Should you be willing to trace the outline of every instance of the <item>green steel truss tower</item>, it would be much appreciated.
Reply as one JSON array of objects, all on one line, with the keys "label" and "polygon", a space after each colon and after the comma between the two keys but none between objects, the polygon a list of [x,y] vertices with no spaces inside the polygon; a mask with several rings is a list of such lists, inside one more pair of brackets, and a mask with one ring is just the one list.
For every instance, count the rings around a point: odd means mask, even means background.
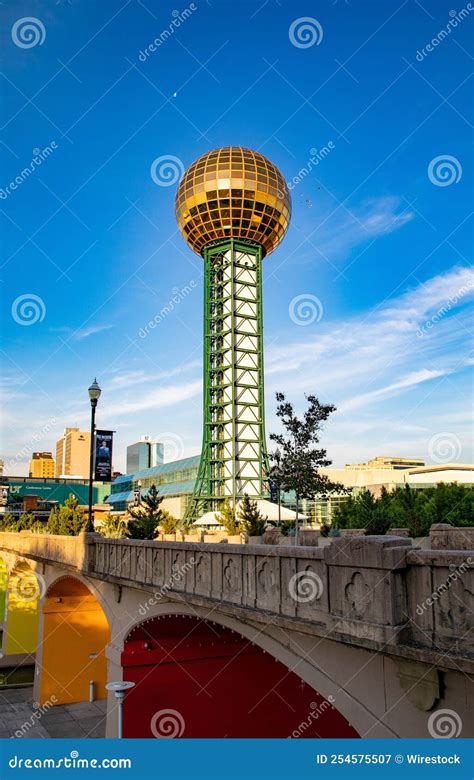
[{"label": "green steel truss tower", "polygon": [[203,442],[198,477],[184,517],[190,522],[210,510],[218,510],[227,497],[234,504],[247,493],[253,500],[268,496],[268,462],[265,438],[262,303],[262,261],[279,243],[285,234],[291,214],[291,202],[287,185],[278,169],[260,153],[241,147],[225,147],[204,154],[189,167],[179,184],[175,204],[178,226],[190,247],[204,257],[204,401]]},{"label": "green steel truss tower", "polygon": [[231,239],[204,248],[204,424],[202,453],[198,477],[188,511],[188,517],[195,517],[210,509],[217,510],[223,499],[230,498],[233,504],[246,493],[255,499],[268,494],[266,476],[268,469],[264,424],[264,393],[262,311],[262,246]]}]

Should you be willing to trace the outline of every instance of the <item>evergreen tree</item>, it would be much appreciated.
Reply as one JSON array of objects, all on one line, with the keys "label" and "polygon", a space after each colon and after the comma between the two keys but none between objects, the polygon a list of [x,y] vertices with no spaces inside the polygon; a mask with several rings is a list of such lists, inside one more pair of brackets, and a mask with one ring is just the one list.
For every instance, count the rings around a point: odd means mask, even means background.
[{"label": "evergreen tree", "polygon": [[46,529],[49,534],[76,536],[84,529],[86,522],[86,517],[83,510],[78,507],[78,500],[72,493],[65,501],[63,506],[57,506],[52,509],[49,517]]},{"label": "evergreen tree", "polygon": [[[279,451],[280,484],[283,490],[295,492],[296,503],[295,538],[298,545],[298,525],[299,503],[301,498],[314,498],[315,494],[324,495],[343,488],[318,472],[319,468],[328,466],[332,463],[327,457],[326,450],[315,447],[319,442],[321,426],[335,409],[334,405],[324,405],[313,395],[306,396],[308,407],[300,420],[294,413],[293,405],[287,401],[283,393],[276,393],[277,407],[276,413],[282,424],[284,431],[278,434],[270,433],[270,439],[278,445]],[[274,452],[270,457],[273,464],[277,463]]]},{"label": "evergreen tree", "polygon": [[265,530],[267,521],[268,518],[262,515],[258,508],[257,501],[253,501],[249,498],[248,494],[244,494],[244,497],[239,505],[237,514],[242,528],[247,534],[249,536],[262,536]]},{"label": "evergreen tree", "polygon": [[141,498],[141,504],[137,507],[133,507],[129,510],[130,518],[127,529],[127,536],[134,539],[153,539],[156,535],[157,530],[166,512],[160,508],[163,498],[158,492],[155,485],[153,484],[146,495]]}]

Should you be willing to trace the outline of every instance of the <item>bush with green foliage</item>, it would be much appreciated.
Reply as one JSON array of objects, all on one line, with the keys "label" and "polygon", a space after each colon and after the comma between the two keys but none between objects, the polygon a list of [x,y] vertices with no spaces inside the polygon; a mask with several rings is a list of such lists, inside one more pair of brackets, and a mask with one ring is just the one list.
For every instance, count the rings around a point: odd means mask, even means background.
[{"label": "bush with green foliage", "polygon": [[104,519],[101,524],[97,529],[98,533],[106,538],[110,538],[121,539],[126,537],[127,533],[127,523],[123,517],[109,514]]},{"label": "bush with green foliage", "polygon": [[407,484],[398,487],[390,494],[384,487],[377,499],[367,489],[356,495],[351,495],[335,510],[333,524],[340,528],[365,528],[367,534],[385,534],[390,527],[408,528],[410,536],[414,538],[426,536],[434,523],[446,523],[458,527],[474,525],[474,491],[470,487],[453,483],[439,483],[432,488],[414,489]]},{"label": "bush with green foliage", "polygon": [[52,509],[46,527],[46,531],[51,534],[59,535],[76,536],[85,528],[87,517],[83,510],[78,507],[78,499],[71,493],[62,506],[57,506]]},{"label": "bush with green foliage", "polygon": [[280,524],[279,528],[282,535],[286,537],[291,537],[295,536],[296,525],[295,520],[283,520]]},{"label": "bush with green foliage", "polygon": [[265,531],[268,518],[262,515],[258,508],[257,501],[252,501],[246,493],[239,505],[237,514],[243,531],[249,536],[262,536]]},{"label": "bush with green foliage", "polygon": [[160,523],[160,529],[162,533],[167,535],[176,533],[178,527],[179,521],[167,511],[163,509],[162,516]]},{"label": "bush with green foliage", "polygon": [[216,521],[223,526],[227,534],[230,536],[236,535],[240,533],[242,529],[240,521],[237,519],[235,510],[229,498],[226,498],[222,504],[220,511],[216,515]]}]

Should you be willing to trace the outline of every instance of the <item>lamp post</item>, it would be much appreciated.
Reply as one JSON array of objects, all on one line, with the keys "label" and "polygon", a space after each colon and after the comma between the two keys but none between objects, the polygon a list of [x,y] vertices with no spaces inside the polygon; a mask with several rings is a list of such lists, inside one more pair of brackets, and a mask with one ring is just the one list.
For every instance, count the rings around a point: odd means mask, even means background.
[{"label": "lamp post", "polygon": [[117,682],[111,682],[106,684],[106,689],[114,693],[117,700],[117,737],[122,739],[123,733],[123,729],[122,706],[126,691],[134,687],[136,683],[128,681],[119,681]]},{"label": "lamp post", "polygon": [[86,528],[86,532],[94,532],[94,524],[92,514],[93,498],[92,500],[93,490],[93,479],[95,432],[95,414],[98,401],[101,394],[101,389],[98,384],[96,379],[95,378],[88,391],[91,407],[91,426],[90,449],[90,461],[89,484],[89,500],[88,498],[89,511],[88,520]]}]

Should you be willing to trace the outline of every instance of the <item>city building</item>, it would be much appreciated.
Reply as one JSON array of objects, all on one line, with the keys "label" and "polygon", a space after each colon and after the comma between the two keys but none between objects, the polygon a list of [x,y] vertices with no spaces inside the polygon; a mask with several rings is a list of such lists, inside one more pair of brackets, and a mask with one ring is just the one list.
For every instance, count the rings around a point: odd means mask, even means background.
[{"label": "city building", "polygon": [[55,461],[51,452],[33,452],[32,457],[29,462],[29,476],[37,478],[53,478],[55,475]]},{"label": "city building", "polygon": [[346,469],[362,471],[366,471],[374,469],[403,469],[424,466],[425,464],[424,460],[416,458],[409,458],[386,456],[376,456],[365,463],[355,464],[346,464],[344,468]]},{"label": "city building", "polygon": [[127,446],[126,453],[126,473],[130,474],[150,468],[162,465],[164,461],[164,446],[163,444],[153,440],[150,436],[142,435],[139,440]]},{"label": "city building", "polygon": [[90,432],[84,432],[76,428],[65,428],[63,436],[56,443],[56,469],[55,473],[56,477],[72,477],[81,479],[88,479],[90,467]]},{"label": "city building", "polygon": [[[11,504],[17,503],[21,506],[25,496],[36,497],[39,502],[45,502],[62,504],[71,495],[76,497],[80,505],[88,506],[88,497],[89,481],[85,479],[65,478],[39,478],[19,476],[8,476],[2,475],[0,489],[5,496],[6,511],[10,511]],[[93,504],[103,504],[111,489],[110,483],[93,482]]]},{"label": "city building", "polygon": [[157,466],[130,474],[120,476],[112,483],[107,503],[112,504],[112,511],[125,511],[135,498],[136,491],[140,491],[141,497],[145,496],[152,485],[156,486],[160,494],[165,496],[162,506],[174,516],[180,519],[184,517],[190,501],[197,478],[200,460],[199,455],[187,458]]}]

